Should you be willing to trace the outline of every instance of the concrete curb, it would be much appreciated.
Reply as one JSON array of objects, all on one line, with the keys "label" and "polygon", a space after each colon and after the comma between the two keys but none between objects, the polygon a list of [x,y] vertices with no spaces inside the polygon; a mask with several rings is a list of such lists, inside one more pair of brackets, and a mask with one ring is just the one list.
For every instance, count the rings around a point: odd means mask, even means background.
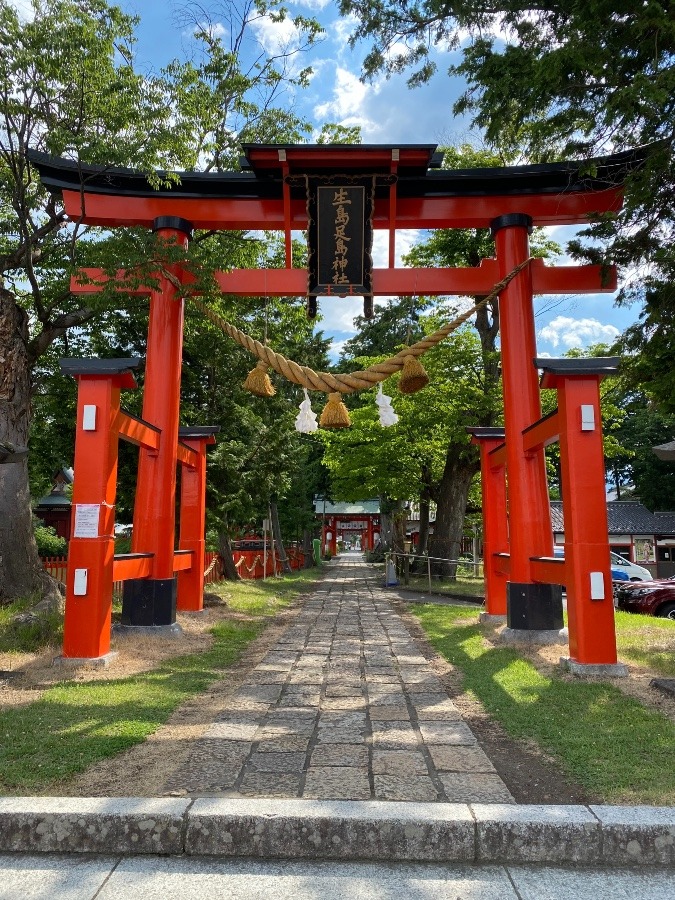
[{"label": "concrete curb", "polygon": [[135,855],[143,854],[304,859],[551,864],[633,866],[675,866],[675,807],[552,806],[519,806],[507,804],[450,804],[371,801],[335,801],[205,798],[196,799],[138,798],[0,797],[0,852],[60,852]]}]

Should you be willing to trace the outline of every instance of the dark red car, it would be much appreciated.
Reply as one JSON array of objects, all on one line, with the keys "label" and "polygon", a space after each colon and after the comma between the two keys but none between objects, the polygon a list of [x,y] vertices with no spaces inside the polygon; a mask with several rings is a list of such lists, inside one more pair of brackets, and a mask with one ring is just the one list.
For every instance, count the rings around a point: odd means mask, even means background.
[{"label": "dark red car", "polygon": [[616,607],[624,611],[667,618],[675,621],[675,575],[669,578],[661,580],[622,583],[615,588]]}]

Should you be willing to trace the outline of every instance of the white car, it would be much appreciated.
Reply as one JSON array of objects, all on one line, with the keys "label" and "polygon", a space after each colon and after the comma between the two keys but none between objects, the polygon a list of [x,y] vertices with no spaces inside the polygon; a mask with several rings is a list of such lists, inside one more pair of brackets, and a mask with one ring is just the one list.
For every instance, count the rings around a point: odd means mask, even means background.
[{"label": "white car", "polygon": [[[610,562],[612,579],[616,581],[620,580],[625,581],[642,581],[646,580],[651,581],[654,577],[650,571],[645,568],[630,562],[615,552],[610,551]],[[559,558],[564,558],[564,549],[563,545],[554,545],[554,557]]]},{"label": "white car", "polygon": [[612,567],[620,567],[628,576],[628,580],[633,581],[645,581],[643,580],[653,581],[654,575],[648,569],[631,562],[618,554],[614,552],[610,552],[611,563]]}]

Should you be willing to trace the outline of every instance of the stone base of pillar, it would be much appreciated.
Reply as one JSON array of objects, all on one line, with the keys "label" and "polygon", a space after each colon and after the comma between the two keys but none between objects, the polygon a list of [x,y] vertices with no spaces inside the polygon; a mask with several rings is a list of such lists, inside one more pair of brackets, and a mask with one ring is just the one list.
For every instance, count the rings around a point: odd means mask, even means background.
[{"label": "stone base of pillar", "polygon": [[113,625],[113,633],[119,637],[124,637],[136,634],[142,634],[146,636],[156,636],[181,638],[184,633],[182,628],[177,622],[169,625],[141,626],[134,626],[119,624]]},{"label": "stone base of pillar", "polygon": [[87,658],[81,658],[58,656],[53,659],[54,666],[75,667],[85,666],[99,668],[106,668],[112,664],[119,654],[115,651],[111,651],[99,657]]},{"label": "stone base of pillar", "polygon": [[507,624],[510,629],[534,631],[560,631],[563,627],[562,586],[550,584],[507,582]]},{"label": "stone base of pillar", "polygon": [[532,630],[514,629],[507,627],[500,632],[499,637],[499,642],[510,645],[534,645],[539,646],[557,644],[567,644],[568,640],[568,632],[567,628],[556,630],[534,629]]},{"label": "stone base of pillar", "polygon": [[577,676],[603,677],[611,677],[615,678],[628,676],[628,667],[624,664],[619,662],[612,664],[600,664],[582,663],[567,657],[560,657],[560,664],[561,668]]},{"label": "stone base of pillar", "polygon": [[494,625],[498,625],[505,624],[507,620],[507,615],[502,615],[492,614],[485,612],[481,612],[479,615],[479,622],[482,623]]},{"label": "stone base of pillar", "polygon": [[176,622],[177,577],[166,579],[131,579],[124,582],[121,624],[127,626],[157,626],[172,625]]}]

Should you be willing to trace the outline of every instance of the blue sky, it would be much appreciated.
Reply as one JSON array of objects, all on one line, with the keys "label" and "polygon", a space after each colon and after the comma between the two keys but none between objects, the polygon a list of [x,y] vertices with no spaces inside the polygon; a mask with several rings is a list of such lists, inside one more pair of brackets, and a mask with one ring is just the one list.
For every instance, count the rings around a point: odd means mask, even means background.
[{"label": "blue sky", "polygon": [[[326,30],[325,38],[302,59],[302,65],[312,65],[315,73],[308,88],[286,96],[296,113],[320,127],[325,121],[360,126],[365,143],[427,143],[448,144],[468,142],[480,146],[481,134],[471,131],[469,121],[452,117],[452,104],[464,87],[459,80],[448,77],[447,70],[457,53],[437,52],[438,73],[427,85],[411,90],[405,85],[405,75],[364,84],[359,81],[360,64],[366,48],[350,49],[348,39],[353,23],[339,17],[336,4],[327,0],[297,0],[285,3],[292,15],[315,15]],[[534,300],[539,356],[559,356],[572,347],[584,347],[600,341],[609,342],[637,318],[638,308],[616,308],[612,295],[591,295],[570,297],[545,297]],[[189,28],[178,23],[176,12],[187,4],[180,0],[118,0],[120,7],[142,19],[138,32],[137,61],[141,69],[159,69],[174,57],[186,57],[194,46]],[[334,356],[344,341],[354,334],[353,317],[362,311],[361,300],[321,300],[322,327],[333,339]],[[254,37],[269,51],[285,43],[293,43],[295,36],[291,22],[276,24],[268,21],[257,24]],[[201,0],[201,7],[208,11],[214,27],[225,30],[226,24],[218,18],[218,9],[231,4]],[[376,231],[374,253],[375,265],[386,265],[386,234]],[[414,232],[397,232],[398,257],[423,235]],[[564,247],[575,230],[569,227],[550,230],[551,237]],[[27,4],[27,0],[16,0],[18,6]]]}]

